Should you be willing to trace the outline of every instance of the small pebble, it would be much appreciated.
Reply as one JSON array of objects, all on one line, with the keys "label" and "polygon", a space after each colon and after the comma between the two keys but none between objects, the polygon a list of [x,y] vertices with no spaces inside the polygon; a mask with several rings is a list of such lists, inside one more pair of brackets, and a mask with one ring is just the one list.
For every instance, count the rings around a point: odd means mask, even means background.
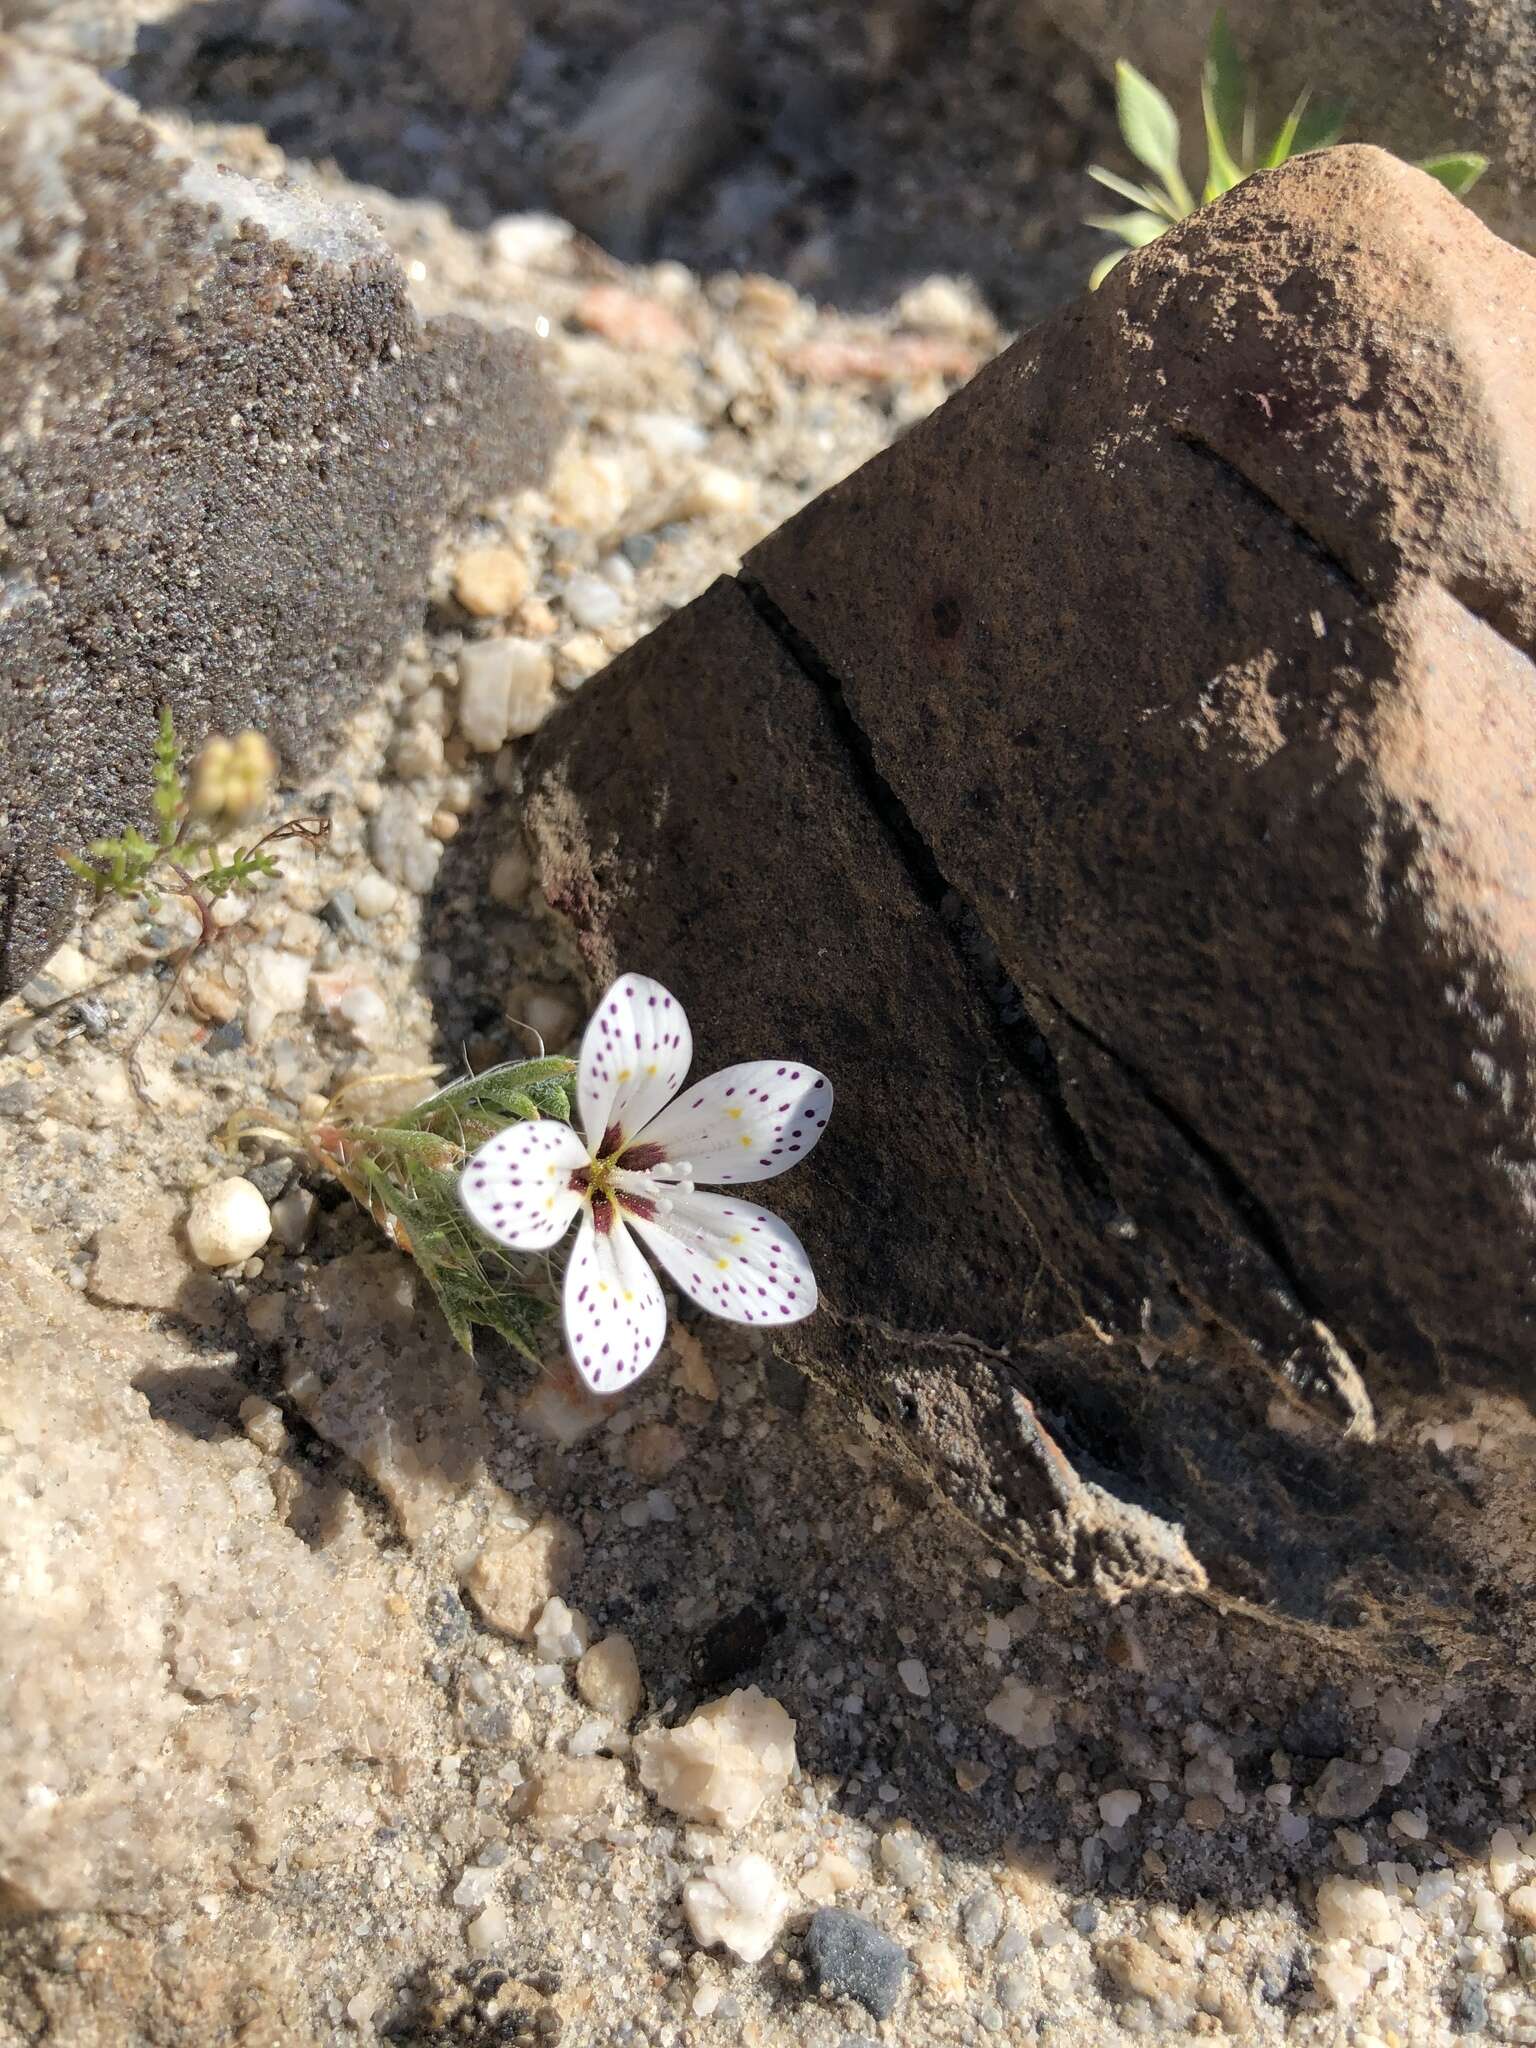
[{"label": "small pebble", "polygon": [[561,679],[568,687],[576,687],[601,670],[610,660],[610,650],[598,634],[583,630],[571,636],[559,648]]},{"label": "small pebble", "polygon": [[474,616],[482,618],[508,617],[531,591],[532,573],[525,556],[515,547],[502,545],[469,550],[458,559],[453,578],[453,594],[460,605]]},{"label": "small pebble", "polygon": [[231,1176],[206,1186],[195,1196],[186,1220],[187,1241],[194,1258],[205,1267],[218,1268],[241,1262],[265,1246],[271,1234],[271,1216],[266,1201],[252,1182],[240,1176]]},{"label": "small pebble", "polygon": [[590,1632],[586,1617],[570,1607],[558,1596],[553,1596],[545,1605],[533,1630],[533,1643],[539,1654],[550,1662],[565,1663],[581,1657],[589,1646]]},{"label": "small pebble", "polygon": [[930,1697],[930,1685],[925,1667],[919,1659],[909,1658],[897,1662],[897,1673],[906,1691],[915,1698],[924,1699]]},{"label": "small pebble", "polygon": [[879,1852],[881,1864],[896,1883],[910,1889],[920,1886],[928,1876],[929,1862],[926,1850],[919,1836],[912,1829],[903,1827],[892,1830],[881,1838]]},{"label": "small pebble", "polygon": [[313,1229],[318,1207],[317,1197],[308,1188],[293,1186],[271,1204],[272,1233],[285,1250],[296,1253],[304,1248]]},{"label": "small pebble", "polygon": [[440,775],[444,767],[443,736],[430,725],[416,724],[404,731],[396,740],[391,756],[391,764],[396,774],[407,780],[422,780]]},{"label": "small pebble", "polygon": [[1383,1773],[1378,1766],[1358,1764],[1342,1758],[1335,1758],[1326,1767],[1311,1789],[1310,1802],[1313,1811],[1323,1818],[1345,1820],[1360,1818],[1369,1812],[1381,1795],[1384,1785]]},{"label": "small pebble", "polygon": [[695,1939],[704,1947],[723,1946],[744,1962],[756,1963],[769,1953],[792,1903],[773,1866],[759,1853],[749,1851],[725,1863],[715,1865],[704,1876],[688,1881],[683,1890],[684,1913]]},{"label": "small pebble", "polygon": [[564,589],[567,612],[578,627],[599,632],[618,622],[625,612],[625,600],[609,581],[599,575],[583,574],[571,578]]},{"label": "small pebble", "polygon": [[586,1704],[621,1725],[627,1724],[638,1711],[643,1697],[643,1685],[635,1651],[627,1637],[614,1633],[594,1644],[581,1655],[576,1674],[577,1691]]},{"label": "small pebble", "polygon": [[248,997],[245,1015],[246,1037],[254,1044],[266,1038],[278,1016],[303,1011],[307,995],[311,969],[310,960],[298,952],[272,947],[253,947],[243,958]]},{"label": "small pebble", "polygon": [[996,1893],[984,1890],[973,1893],[964,1903],[961,1909],[961,1926],[967,1945],[976,1950],[990,1949],[997,1941],[1002,1929],[1002,1903]]},{"label": "small pebble", "polygon": [[96,977],[96,969],[79,948],[67,942],[60,946],[20,989],[21,998],[34,1010],[44,1010],[84,991]]},{"label": "small pebble", "polygon": [[907,1954],[898,1943],[862,1916],[840,1908],[825,1907],[813,1914],[806,1931],[805,1954],[807,1968],[816,1987],[835,1996],[852,1998],[877,2020],[885,2020],[894,2011],[908,1967]]},{"label": "small pebble", "polygon": [[553,669],[549,650],[534,640],[507,637],[472,643],[459,653],[458,730],[477,752],[496,752],[509,738],[526,736],[536,730],[554,702]]},{"label": "small pebble", "polygon": [[385,914],[397,902],[398,892],[396,886],[376,870],[370,867],[363,870],[352,888],[357,916],[370,922]]},{"label": "small pebble", "polygon": [[511,1927],[506,1910],[496,1902],[492,1900],[466,1928],[466,1940],[471,1951],[477,1954],[490,1954],[505,1945]]},{"label": "small pebble", "polygon": [[1100,1797],[1098,1804],[1101,1817],[1107,1827],[1123,1827],[1140,1810],[1142,1803],[1141,1795],[1132,1790],[1113,1790]]},{"label": "small pebble", "polygon": [[248,1438],[263,1452],[275,1456],[282,1451],[289,1439],[280,1407],[262,1397],[252,1395],[243,1400],[238,1411],[241,1424]]},{"label": "small pebble", "polygon": [[1038,1991],[1038,1975],[1033,1969],[1015,1966],[1001,1972],[996,1983],[997,1997],[1005,2012],[1015,2015],[1027,2011],[1035,2001]]},{"label": "small pebble", "polygon": [[583,533],[607,534],[617,526],[630,499],[621,464],[610,457],[570,453],[562,460],[550,485],[550,499],[559,521]]},{"label": "small pebble", "polygon": [[282,1334],[286,1323],[287,1305],[285,1297],[280,1294],[265,1294],[256,1296],[248,1302],[245,1313],[248,1326],[260,1342],[275,1342]]},{"label": "small pebble", "polygon": [[415,799],[409,791],[394,789],[387,794],[370,822],[369,843],[372,859],[383,874],[416,895],[427,895],[433,886],[442,856],[442,845],[426,831]]}]

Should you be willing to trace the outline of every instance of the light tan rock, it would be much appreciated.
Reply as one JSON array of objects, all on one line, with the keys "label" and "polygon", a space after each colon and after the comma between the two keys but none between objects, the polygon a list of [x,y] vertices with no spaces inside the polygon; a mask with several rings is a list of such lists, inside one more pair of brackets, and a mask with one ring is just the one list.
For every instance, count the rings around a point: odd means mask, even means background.
[{"label": "light tan rock", "polygon": [[523,737],[535,730],[554,704],[553,661],[549,650],[537,640],[507,637],[477,642],[464,648],[459,657],[458,729],[465,741],[478,752],[494,752],[510,737]]},{"label": "light tan rock", "polygon": [[529,593],[533,576],[525,556],[518,548],[502,545],[469,550],[458,560],[453,577],[453,593],[459,604],[476,617],[497,618],[509,616]]},{"label": "light tan rock", "polygon": [[938,2003],[952,2006],[963,2002],[965,1991],[964,1973],[956,1953],[948,1943],[938,1939],[929,1939],[916,1944],[911,1952],[924,1993]]},{"label": "light tan rock", "polygon": [[501,1632],[524,1640],[531,1638],[548,1602],[561,1591],[580,1567],[584,1554],[582,1539],[573,1527],[557,1517],[546,1516],[524,1534],[496,1531],[490,1535],[466,1575],[464,1585],[487,1623]]},{"label": "light tan rock", "polygon": [[241,1262],[263,1248],[271,1233],[271,1220],[267,1202],[252,1182],[239,1175],[222,1178],[197,1192],[185,1222],[187,1242],[194,1258],[205,1267],[220,1268]]},{"label": "light tan rock", "polygon": [[723,1946],[744,1962],[757,1963],[770,1951],[792,1903],[772,1864],[760,1853],[747,1852],[687,1882],[683,1890],[684,1913],[695,1939],[704,1947]]},{"label": "light tan rock", "polygon": [[359,1251],[313,1267],[297,1305],[283,1387],[293,1405],[319,1434],[357,1462],[387,1501],[406,1540],[415,1542],[483,1475],[487,1444],[480,1380],[433,1308],[418,1301],[419,1279],[410,1261],[393,1251]]},{"label": "light tan rock", "polygon": [[1386,1946],[1396,1939],[1398,1922],[1395,1905],[1377,1885],[1338,1875],[1327,1877],[1318,1888],[1316,1906],[1318,1924],[1325,1937]]},{"label": "light tan rock", "polygon": [[315,1762],[347,1755],[399,1759],[421,1740],[432,1693],[419,1676],[427,1643],[409,1613],[389,1608],[391,1570],[345,1514],[311,1548],[283,1522],[257,1446],[236,1433],[203,1441],[154,1417],[139,1384],[175,1385],[196,1357],[183,1339],[93,1305],[57,1281],[29,1251],[26,1227],[10,1216],[0,1230],[0,1583],[7,1655],[0,1662],[0,1903],[25,1911],[172,1907],[192,1889],[223,1884],[231,1860],[276,1854],[288,1800]]},{"label": "light tan rock", "polygon": [[624,1766],[617,1759],[594,1756],[560,1758],[548,1764],[537,1775],[526,1822],[534,1834],[546,1841],[568,1840],[578,1836],[591,1824],[612,1818],[625,1786]]},{"label": "light tan rock", "polygon": [[1037,1749],[1049,1746],[1056,1738],[1054,1703],[1016,1677],[1010,1677],[985,1708],[986,1719],[1024,1747]]},{"label": "light tan rock", "polygon": [[578,1692],[585,1703],[621,1725],[629,1723],[638,1711],[643,1697],[643,1684],[635,1651],[629,1639],[620,1634],[611,1634],[592,1645],[582,1656],[577,1667],[576,1679]]},{"label": "light tan rock", "polygon": [[666,1807],[688,1819],[734,1832],[746,1827],[766,1802],[786,1786],[796,1766],[794,1722],[778,1702],[751,1686],[698,1709],[684,1724],[671,1730],[650,1730],[636,1742],[641,1783]]},{"label": "light tan rock", "polygon": [[219,1314],[219,1282],[194,1266],[182,1233],[183,1203],[171,1196],[149,1197],[129,1215],[103,1227],[97,1234],[89,1279],[89,1294],[104,1304],[178,1314],[198,1323],[212,1322]]}]

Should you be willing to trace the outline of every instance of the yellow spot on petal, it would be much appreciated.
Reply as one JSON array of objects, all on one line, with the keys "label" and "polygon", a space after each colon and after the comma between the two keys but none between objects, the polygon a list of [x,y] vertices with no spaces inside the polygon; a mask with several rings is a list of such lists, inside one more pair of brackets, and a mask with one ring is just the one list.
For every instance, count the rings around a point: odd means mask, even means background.
[{"label": "yellow spot on petal", "polygon": [[739,1245],[744,1242],[744,1236],[739,1233],[732,1236],[729,1241],[734,1245]]},{"label": "yellow spot on petal", "polygon": [[733,1107],[728,1112],[729,1117],[735,1120],[739,1120],[743,1113],[741,1107]]},{"label": "yellow spot on petal", "polygon": [[717,1268],[723,1270],[728,1268],[730,1262],[726,1257],[721,1257],[716,1262]]},{"label": "yellow spot on petal", "polygon": [[547,1210],[552,1210],[555,1205],[555,1197],[550,1197],[546,1199],[545,1206]]},{"label": "yellow spot on petal", "polygon": [[632,1077],[631,1070],[626,1068],[619,1073],[618,1080],[621,1083],[627,1083]]},{"label": "yellow spot on petal", "polygon": [[610,1291],[609,1283],[605,1282],[599,1282],[599,1291],[605,1293]]},{"label": "yellow spot on petal", "polygon": [[654,1078],[657,1074],[658,1070],[657,1065],[653,1063],[647,1067],[647,1072],[648,1076]]},{"label": "yellow spot on petal", "polygon": [[742,1146],[749,1149],[752,1147],[753,1141],[751,1135],[744,1135],[740,1141]]}]

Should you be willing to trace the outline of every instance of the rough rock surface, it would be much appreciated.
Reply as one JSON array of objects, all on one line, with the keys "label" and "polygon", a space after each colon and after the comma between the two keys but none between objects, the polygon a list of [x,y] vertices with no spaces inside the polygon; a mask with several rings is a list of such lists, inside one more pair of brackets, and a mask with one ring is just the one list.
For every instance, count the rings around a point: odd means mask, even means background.
[{"label": "rough rock surface", "polygon": [[123,826],[124,790],[140,790],[160,705],[169,702],[185,735],[255,723],[295,762],[382,676],[419,609],[430,547],[444,517],[468,497],[525,485],[543,470],[555,413],[520,336],[416,319],[400,271],[363,215],[177,161],[123,101],[85,69],[0,37],[0,758],[0,989],[22,982],[62,926],[74,888],[53,850]]},{"label": "rough rock surface", "polygon": [[[1401,1659],[1519,1654],[1530,1550],[1531,1074],[1536,989],[1529,917],[1536,559],[1523,475],[1532,461],[1533,269],[1428,180],[1375,150],[1344,149],[1255,180],[1024,339],[930,421],[806,510],[547,730],[536,751],[530,812],[549,898],[573,923],[593,976],[640,959],[688,1002],[704,1066],[780,1046],[835,1074],[840,1112],[815,1166],[783,1195],[824,1276],[826,1312],[790,1341],[799,1359],[897,1426],[962,1506],[1007,1544],[1073,1582],[1198,1587]],[[1475,1506],[1444,1447],[1467,1428],[1484,1451]]]},{"label": "rough rock surface", "polygon": [[[1225,10],[1261,103],[1274,126],[1303,89],[1346,106],[1349,137],[1388,148],[1413,161],[1440,151],[1477,148],[1492,160],[1475,198],[1475,208],[1499,230],[1528,247],[1536,246],[1536,18],[1524,0],[1460,0],[1446,9],[1403,0],[1361,8],[1340,6],[1339,0],[1309,0],[1280,12],[1259,0],[1234,0]],[[1193,148],[1202,131],[1198,81],[1213,11],[1200,0],[1047,0],[1044,12],[1108,72],[1124,56],[1153,77],[1177,103]]]},{"label": "rough rock surface", "polygon": [[338,1758],[388,1761],[415,1741],[428,1692],[419,1674],[426,1640],[411,1619],[390,1608],[390,1569],[361,1531],[355,1504],[340,1494],[319,1518],[325,1532],[308,1545],[287,1521],[305,1490],[301,1478],[231,1431],[212,1444],[156,1419],[149,1390],[165,1391],[181,1369],[175,1346],[78,1297],[41,1263],[13,1212],[0,1231],[0,1317],[8,1336],[0,1368],[0,1602],[5,1612],[6,1655],[0,1685],[0,1915],[140,1903],[167,1872],[176,1883],[261,1882],[293,1806],[309,1799]]}]

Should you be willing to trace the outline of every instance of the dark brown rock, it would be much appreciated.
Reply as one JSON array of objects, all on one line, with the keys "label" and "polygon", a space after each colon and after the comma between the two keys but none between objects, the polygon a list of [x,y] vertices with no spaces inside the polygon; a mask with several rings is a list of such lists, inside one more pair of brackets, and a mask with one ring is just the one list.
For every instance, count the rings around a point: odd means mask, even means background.
[{"label": "dark brown rock", "polygon": [[792,1338],[798,1360],[895,1426],[964,1508],[1013,1549],[1065,1577],[1208,1590],[1395,1660],[1519,1656],[1531,1567],[1532,1173],[1536,844],[1536,558],[1522,477],[1531,470],[1536,271],[1423,176],[1356,148],[1257,178],[1026,337],[945,408],[754,551],[743,571],[630,654],[539,741],[529,810],[547,885],[599,978],[621,961],[668,978],[688,1002],[704,1064],[778,1046],[823,1064],[839,1087],[838,1117],[810,1169],[782,1184],[824,1278],[827,1310]]},{"label": "dark brown rock", "polygon": [[380,678],[421,607],[434,533],[459,503],[528,482],[543,470],[556,413],[522,339],[414,316],[400,271],[366,220],[296,194],[176,162],[124,102],[82,67],[52,60],[0,38],[0,990],[24,980],[68,918],[73,886],[53,849],[119,828],[144,804],[154,726],[165,702],[190,741],[214,727],[260,726],[292,762],[310,763],[323,734]]}]

